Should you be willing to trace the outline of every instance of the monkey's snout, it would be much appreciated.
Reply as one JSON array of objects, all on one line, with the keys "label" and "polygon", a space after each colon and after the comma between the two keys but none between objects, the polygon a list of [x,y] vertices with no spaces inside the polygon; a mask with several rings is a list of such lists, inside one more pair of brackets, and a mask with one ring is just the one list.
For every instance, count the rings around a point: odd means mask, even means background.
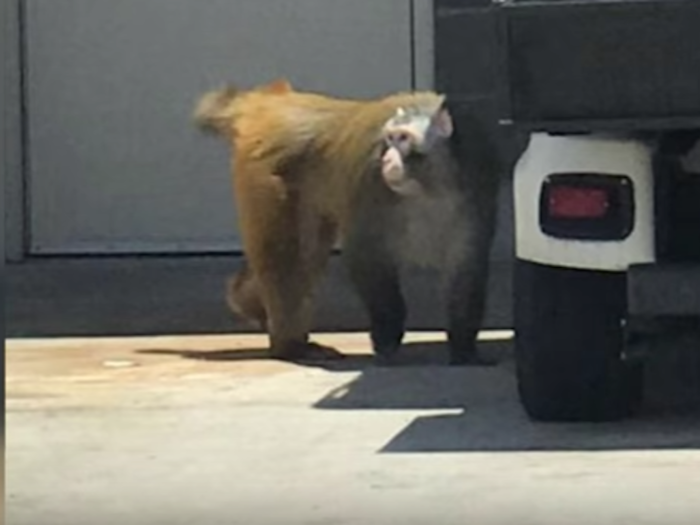
[{"label": "monkey's snout", "polygon": [[405,176],[403,160],[399,152],[394,148],[390,148],[384,155],[382,159],[382,174],[387,183],[403,180]]},{"label": "monkey's snout", "polygon": [[394,193],[406,197],[416,195],[420,193],[421,187],[419,183],[407,176],[404,164],[404,160],[399,151],[395,148],[390,148],[384,155],[382,159],[382,176],[385,183]]}]

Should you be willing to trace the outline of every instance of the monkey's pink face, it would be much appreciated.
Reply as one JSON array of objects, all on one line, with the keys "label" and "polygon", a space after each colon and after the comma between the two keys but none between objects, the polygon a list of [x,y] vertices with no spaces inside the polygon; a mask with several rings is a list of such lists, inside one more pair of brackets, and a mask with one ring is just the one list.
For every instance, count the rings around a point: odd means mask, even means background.
[{"label": "monkey's pink face", "polygon": [[420,182],[416,177],[420,178],[421,170],[406,168],[406,159],[413,153],[423,156],[429,156],[434,153],[436,144],[451,137],[453,130],[451,117],[446,109],[441,108],[435,113],[425,113],[418,111],[408,112],[400,107],[394,116],[385,124],[382,134],[387,148],[382,158],[382,176],[384,181],[391,190],[402,196],[412,196],[421,192],[422,186]]},{"label": "monkey's pink face", "polygon": [[400,128],[398,129],[391,129],[386,132],[385,139],[386,142],[391,148],[395,148],[400,153],[402,157],[406,157],[411,151],[416,149],[419,145],[417,139],[417,134],[415,131],[407,129]]}]

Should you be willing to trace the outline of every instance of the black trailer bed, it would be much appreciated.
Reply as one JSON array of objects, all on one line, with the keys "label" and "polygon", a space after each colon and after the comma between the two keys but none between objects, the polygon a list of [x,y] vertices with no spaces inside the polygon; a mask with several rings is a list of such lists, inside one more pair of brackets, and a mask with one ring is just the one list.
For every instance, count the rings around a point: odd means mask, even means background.
[{"label": "black trailer bed", "polygon": [[526,129],[551,131],[615,129],[671,129],[700,128],[700,0],[507,0],[494,3],[499,34],[498,111],[500,119]]}]

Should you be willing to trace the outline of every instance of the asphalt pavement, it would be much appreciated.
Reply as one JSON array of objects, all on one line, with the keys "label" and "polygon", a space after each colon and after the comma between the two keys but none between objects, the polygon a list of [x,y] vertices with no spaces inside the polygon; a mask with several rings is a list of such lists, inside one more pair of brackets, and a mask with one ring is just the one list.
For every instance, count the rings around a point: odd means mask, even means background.
[{"label": "asphalt pavement", "polygon": [[224,336],[11,340],[7,346],[6,524],[11,525],[166,525],[349,524],[600,525],[696,525],[700,520],[700,412],[688,388],[679,390],[680,376],[667,381],[669,395],[652,396],[646,411],[634,420],[602,424],[543,425],[529,422],[517,401],[509,332],[485,333],[484,350],[503,359],[496,368],[447,368],[443,334],[412,334],[401,364],[393,368],[372,367],[365,333],[319,336],[349,355],[340,363],[300,366],[266,359],[262,336]]}]

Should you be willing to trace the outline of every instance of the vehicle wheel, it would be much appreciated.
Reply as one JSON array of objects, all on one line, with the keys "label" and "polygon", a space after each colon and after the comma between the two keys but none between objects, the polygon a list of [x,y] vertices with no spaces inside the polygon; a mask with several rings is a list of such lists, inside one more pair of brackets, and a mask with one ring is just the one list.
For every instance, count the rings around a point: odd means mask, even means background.
[{"label": "vehicle wheel", "polygon": [[643,371],[640,363],[623,362],[624,330],[622,323],[626,310],[626,275],[622,273],[569,269],[546,266],[517,260],[515,274],[515,301],[514,316],[516,336],[515,347],[518,390],[521,403],[531,419],[542,421],[602,421],[619,419],[632,414],[641,402],[643,383]]}]

